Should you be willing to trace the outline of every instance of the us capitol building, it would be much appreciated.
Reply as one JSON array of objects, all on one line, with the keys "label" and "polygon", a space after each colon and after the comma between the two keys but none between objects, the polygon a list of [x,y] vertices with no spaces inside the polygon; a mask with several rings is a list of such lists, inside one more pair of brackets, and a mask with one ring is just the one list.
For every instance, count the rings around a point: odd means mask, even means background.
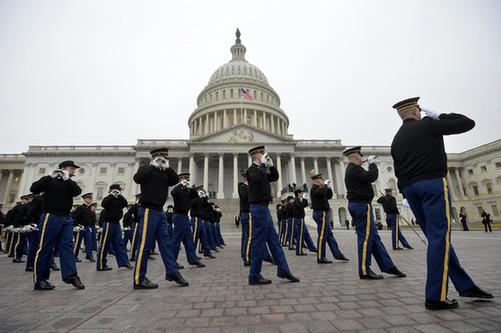
[{"label": "us capitol building", "polygon": [[[225,207],[230,219],[236,212],[237,185],[240,180],[240,170],[248,167],[250,161],[247,152],[250,147],[265,144],[280,172],[280,179],[271,186],[278,198],[289,184],[310,185],[310,169],[317,169],[331,180],[335,195],[331,202],[335,224],[350,218],[346,206],[344,180],[345,161],[341,153],[345,147],[340,140],[296,140],[289,132],[289,118],[281,107],[281,101],[277,92],[273,89],[264,73],[245,59],[246,48],[241,42],[238,29],[235,43],[231,48],[231,60],[215,70],[206,86],[198,95],[196,108],[188,118],[189,140],[156,139],[152,140],[139,139],[134,146],[30,146],[27,152],[20,154],[0,154],[0,201],[4,213],[19,200],[19,196],[28,193],[31,183],[56,168],[62,160],[72,159],[81,167],[77,172],[75,180],[85,192],[93,192],[95,201],[99,201],[106,195],[110,184],[119,183],[124,189],[124,195],[131,203],[139,189],[131,178],[140,165],[149,161],[149,151],[156,147],[165,146],[169,148],[170,164],[178,173],[189,171],[192,175],[192,184],[201,184],[214,194],[224,211]],[[480,219],[479,213],[484,209],[489,212],[494,220],[500,220],[498,209],[501,205],[501,139],[458,154],[449,154],[449,170],[448,179],[453,197],[453,212],[456,220],[460,210],[466,211],[470,221]],[[396,193],[396,183],[389,146],[363,146],[364,154],[376,154],[380,175],[374,185],[376,192],[392,187]],[[382,208],[374,203],[376,219],[383,220]],[[401,209],[404,215],[411,216],[409,209]],[[247,92],[243,98],[241,92],[242,87]]]}]

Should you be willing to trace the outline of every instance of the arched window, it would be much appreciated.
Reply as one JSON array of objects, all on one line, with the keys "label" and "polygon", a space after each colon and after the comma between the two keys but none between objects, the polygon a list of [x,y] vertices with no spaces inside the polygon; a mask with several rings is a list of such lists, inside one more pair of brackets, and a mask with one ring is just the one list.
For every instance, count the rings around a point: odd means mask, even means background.
[{"label": "arched window", "polygon": [[233,98],[234,97],[234,93],[233,89],[230,89],[230,98]]},{"label": "arched window", "polygon": [[396,182],[392,177],[390,180],[389,178],[388,184],[389,188],[391,188],[393,192],[393,194],[396,194],[397,193],[397,189]]},{"label": "arched window", "polygon": [[223,90],[222,93],[222,98],[225,99],[226,97],[226,90]]}]

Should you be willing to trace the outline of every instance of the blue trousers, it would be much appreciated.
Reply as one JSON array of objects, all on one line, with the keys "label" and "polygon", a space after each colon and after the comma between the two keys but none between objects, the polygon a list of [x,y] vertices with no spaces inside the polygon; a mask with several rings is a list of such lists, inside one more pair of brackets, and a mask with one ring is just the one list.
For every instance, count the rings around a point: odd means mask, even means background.
[{"label": "blue trousers", "polygon": [[191,229],[189,218],[186,214],[174,213],[173,216],[173,226],[174,224],[172,239],[173,241],[174,255],[176,262],[180,251],[180,246],[182,242],[185,249],[187,259],[190,264],[195,263],[198,259],[195,252],[195,246],[193,242],[193,235]]},{"label": "blue trousers", "polygon": [[77,274],[75,259],[73,252],[73,221],[70,215],[60,216],[47,213],[44,212],[41,216],[38,226],[40,237],[39,245],[34,260],[34,272],[33,276],[34,282],[38,282],[42,280],[48,280],[50,275],[50,265],[56,243],[59,251],[61,274],[63,280]]},{"label": "blue trousers", "polygon": [[17,259],[21,259],[25,251],[26,243],[26,233],[17,233],[15,238],[15,242],[13,252],[13,257]]},{"label": "blue trousers", "polygon": [[79,232],[74,232],[74,233],[73,251],[75,258],[78,258],[79,253],[81,246],[82,241],[84,237],[83,236],[84,230],[83,230]]},{"label": "blue trousers", "polygon": [[250,252],[249,231],[249,213],[245,212],[241,212],[240,215],[241,230],[242,234],[241,241],[241,258],[245,261],[250,261]]},{"label": "blue trousers", "polygon": [[205,256],[209,255],[211,254],[211,250],[210,246],[208,242],[206,230],[205,225],[205,221],[204,221],[198,217],[192,217],[193,232],[193,236],[195,249],[197,248],[198,244],[199,240],[200,241],[201,247]]},{"label": "blue trousers", "polygon": [[91,231],[91,247],[92,251],[97,251],[97,233],[95,225],[89,227]]},{"label": "blue trousers", "polygon": [[220,223],[218,221],[215,226],[216,226],[216,234],[218,242],[218,245],[225,245],[225,244],[221,231]]},{"label": "blue trousers", "polygon": [[428,239],[427,262],[426,299],[433,301],[446,301],[448,290],[448,279],[450,278],[456,289],[460,292],[470,288],[474,285],[473,281],[461,266],[459,261],[451,244],[451,225],[452,215],[450,194],[446,178],[437,178],[435,179],[418,181],[404,188],[403,192],[410,205],[413,212],[416,217],[423,232]]},{"label": "blue trousers", "polygon": [[382,273],[383,272],[388,272],[391,268],[395,266],[391,259],[378,234],[375,225],[373,211],[371,205],[366,203],[357,203],[349,202],[348,209],[354,221],[357,235],[358,253],[358,270],[360,275],[366,275],[370,272],[371,258],[373,255]]},{"label": "blue trousers", "polygon": [[204,221],[204,225],[208,241],[210,249],[212,250],[216,250],[216,245],[214,237],[213,224],[215,224],[208,221]]},{"label": "blue trousers", "polygon": [[139,243],[138,238],[139,240],[138,233],[138,225],[137,223],[133,223],[132,228],[132,239],[130,249],[130,256],[131,260],[135,260],[138,246]]},{"label": "blue trousers", "polygon": [[317,256],[317,260],[319,260],[326,257],[326,245],[328,245],[335,259],[343,256],[334,237],[331,229],[330,222],[330,218],[327,212],[319,210],[313,210],[313,218],[317,225],[318,238],[317,243],[317,250],[318,248]]},{"label": "blue trousers", "polygon": [[268,245],[274,260],[277,266],[277,275],[282,275],[290,271],[283,251],[279,241],[268,206],[263,204],[249,204],[252,221],[251,236],[251,264],[249,276],[249,282],[254,282],[258,280],[262,277],[261,274],[262,262],[266,252],[266,245]]},{"label": "blue trousers", "polygon": [[403,246],[403,247],[408,248],[410,246],[408,242],[401,232],[400,227],[398,222],[398,218],[397,214],[389,213],[386,218],[388,226],[390,226],[390,227],[392,231],[392,247],[394,250],[398,248],[399,248],[399,242],[401,242]]},{"label": "blue trousers", "polygon": [[172,242],[173,240],[174,234],[174,230],[173,223],[167,223],[167,228],[168,236],[171,240]]},{"label": "blue trousers", "polygon": [[297,226],[295,223],[293,218],[291,217],[292,218],[288,218],[288,223],[290,227],[290,231],[289,244],[289,248],[290,250],[294,249],[294,245],[296,245],[296,236],[298,232]]},{"label": "blue trousers", "polygon": [[316,248],[312,240],[307,227],[305,224],[304,219],[296,218],[294,220],[295,225],[297,225],[296,230],[297,228],[296,237],[296,255],[303,254],[303,244],[305,244],[307,248],[311,251],[316,251]]},{"label": "blue trousers", "polygon": [[124,233],[123,238],[124,244],[127,249],[128,243],[131,243],[132,245],[133,234],[133,230],[131,226],[131,230],[126,230],[122,233]]},{"label": "blue trousers", "polygon": [[174,255],[174,250],[172,241],[167,237],[167,218],[165,212],[142,207],[139,207],[138,212],[140,221],[138,225],[138,236],[139,244],[136,264],[134,268],[133,283],[136,285],[141,284],[146,275],[147,269],[148,258],[156,240],[159,246],[159,250],[166,270],[166,276],[172,276],[178,273],[176,261]]},{"label": "blue trousers", "polygon": [[122,231],[120,225],[117,223],[104,222],[103,227],[101,241],[99,245],[96,263],[96,269],[99,271],[104,269],[107,265],[107,255],[112,243],[113,248],[115,257],[117,261],[118,267],[124,267],[128,265],[129,261],[127,255],[125,246],[123,242],[122,235]]},{"label": "blue trousers", "polygon": [[278,223],[279,227],[279,240],[283,247],[285,245],[284,241],[285,237],[286,222],[284,220],[280,220]]},{"label": "blue trousers", "polygon": [[[34,266],[35,257],[38,249],[40,238],[40,231],[34,231],[30,232],[27,236],[28,244],[29,242],[28,253],[26,263],[26,267],[33,268]],[[49,265],[53,265],[55,263],[54,260],[54,255],[52,254],[50,258],[50,262]]]},{"label": "blue trousers", "polygon": [[95,233],[95,228],[89,227],[85,227],[85,228],[82,232],[83,239],[85,247],[86,257],[91,257],[93,254],[93,229]]},{"label": "blue trousers", "polygon": [[288,245],[289,249],[291,249],[293,245],[291,241],[291,236],[293,233],[293,227],[292,218],[288,218],[285,220],[286,226],[286,231],[285,240],[285,244]]}]

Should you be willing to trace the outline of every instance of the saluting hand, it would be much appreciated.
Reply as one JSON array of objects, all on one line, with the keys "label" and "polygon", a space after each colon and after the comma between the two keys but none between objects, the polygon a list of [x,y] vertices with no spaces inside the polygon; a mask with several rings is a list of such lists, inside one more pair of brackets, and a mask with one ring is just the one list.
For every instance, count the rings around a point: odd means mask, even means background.
[{"label": "saluting hand", "polygon": [[440,113],[437,112],[427,108],[420,108],[423,113],[425,113],[425,115],[433,119],[439,119]]}]

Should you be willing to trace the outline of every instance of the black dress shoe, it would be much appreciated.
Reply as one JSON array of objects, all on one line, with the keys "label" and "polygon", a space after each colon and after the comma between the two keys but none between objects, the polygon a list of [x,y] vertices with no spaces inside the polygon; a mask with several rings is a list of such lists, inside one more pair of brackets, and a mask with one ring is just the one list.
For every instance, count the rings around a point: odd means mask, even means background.
[{"label": "black dress shoe", "polygon": [[409,245],[409,246],[406,247],[407,249],[412,250],[413,248],[413,247]]},{"label": "black dress shoe", "polygon": [[406,277],[406,274],[405,274],[399,270],[396,266],[393,266],[390,270],[385,273],[389,274],[394,275],[401,278]]},{"label": "black dress shoe", "polygon": [[25,270],[27,272],[33,272],[34,270],[34,268],[32,267],[26,267]]},{"label": "black dress shoe", "polygon": [[211,259],[215,259],[216,257],[214,255],[210,254],[206,255],[203,256]]},{"label": "black dress shoe", "polygon": [[205,265],[198,260],[192,263],[189,264],[195,266],[196,266],[200,268],[206,267]]},{"label": "black dress shoe", "polygon": [[199,260],[203,259],[201,257],[197,256],[197,259]]},{"label": "black dress shoe", "polygon": [[158,255],[158,252],[154,251],[152,251],[151,250],[150,255]]},{"label": "black dress shoe", "polygon": [[133,269],[133,266],[129,263],[124,264],[126,265],[120,266],[131,270]]},{"label": "black dress shoe", "polygon": [[336,260],[345,261],[349,261],[348,257],[347,259],[343,254],[339,255],[341,256],[335,257]]},{"label": "black dress shoe", "polygon": [[189,285],[189,284],[182,276],[179,272],[175,274],[170,276],[166,276],[166,280],[175,282],[182,287],[185,287]]},{"label": "black dress shoe", "polygon": [[177,269],[184,269],[184,266],[176,262]]},{"label": "black dress shoe", "polygon": [[244,261],[244,266],[250,266],[251,265],[250,261]]},{"label": "black dress shoe", "polygon": [[85,288],[85,287],[78,276],[79,275],[74,275],[63,280],[65,283],[73,285],[76,288],[80,290],[86,289]]},{"label": "black dress shoe", "polygon": [[93,256],[88,256],[85,258],[91,262],[95,262],[95,260]]},{"label": "black dress shoe", "polygon": [[383,276],[377,274],[372,271],[369,271],[368,273],[364,275],[362,274],[359,275],[360,279],[365,279],[374,280],[383,279]]},{"label": "black dress shoe", "polygon": [[249,285],[260,285],[271,284],[272,282],[271,280],[263,278],[262,276],[259,280],[255,281],[251,281],[250,280]]},{"label": "black dress shoe", "polygon": [[75,259],[76,262],[82,262],[82,260],[77,257]]},{"label": "black dress shoe", "polygon": [[132,257],[128,260],[132,262],[136,260],[134,259],[136,258]]},{"label": "black dress shoe", "polygon": [[461,297],[478,298],[486,299],[490,299],[494,298],[494,296],[480,289],[478,286],[474,285],[474,286],[462,292],[458,292]]},{"label": "black dress shoe", "polygon": [[35,283],[34,286],[34,290],[51,290],[55,289],[55,286],[50,283],[50,282],[46,280],[42,280],[40,281]]},{"label": "black dress shoe", "polygon": [[97,269],[97,271],[108,271],[112,270],[112,267],[107,266],[103,266],[105,267],[101,269]]},{"label": "black dress shoe", "polygon": [[279,274],[278,277],[281,278],[289,280],[291,282],[300,282],[300,280],[289,272],[284,274]]},{"label": "black dress shoe", "polygon": [[150,254],[148,258],[148,260],[155,260],[157,259]]},{"label": "black dress shoe", "polygon": [[141,283],[137,285],[134,285],[133,289],[154,289],[158,288],[158,284],[154,283],[153,283],[148,279],[145,277]]},{"label": "black dress shoe", "polygon": [[216,248],[212,250],[215,251],[217,253],[221,252]]},{"label": "black dress shoe", "polygon": [[20,258],[16,258],[11,261],[14,263],[24,263],[25,261]]},{"label": "black dress shoe", "polygon": [[53,263],[50,267],[53,271],[60,271],[60,268],[56,265],[58,264]]},{"label": "black dress shoe", "polygon": [[450,300],[446,298],[446,301],[432,301],[426,300],[425,303],[425,308],[429,310],[437,310],[454,309],[458,307],[458,302],[454,299]]},{"label": "black dress shoe", "polygon": [[318,250],[316,249],[312,250],[309,250],[311,251],[309,252],[318,253]]},{"label": "black dress shoe", "polygon": [[325,258],[320,258],[322,259],[318,259],[317,262],[319,264],[330,264],[333,262],[329,260],[328,260]]},{"label": "black dress shoe", "polygon": [[263,261],[266,262],[267,262],[274,265],[275,263],[272,257],[270,256],[268,256],[264,258]]}]

